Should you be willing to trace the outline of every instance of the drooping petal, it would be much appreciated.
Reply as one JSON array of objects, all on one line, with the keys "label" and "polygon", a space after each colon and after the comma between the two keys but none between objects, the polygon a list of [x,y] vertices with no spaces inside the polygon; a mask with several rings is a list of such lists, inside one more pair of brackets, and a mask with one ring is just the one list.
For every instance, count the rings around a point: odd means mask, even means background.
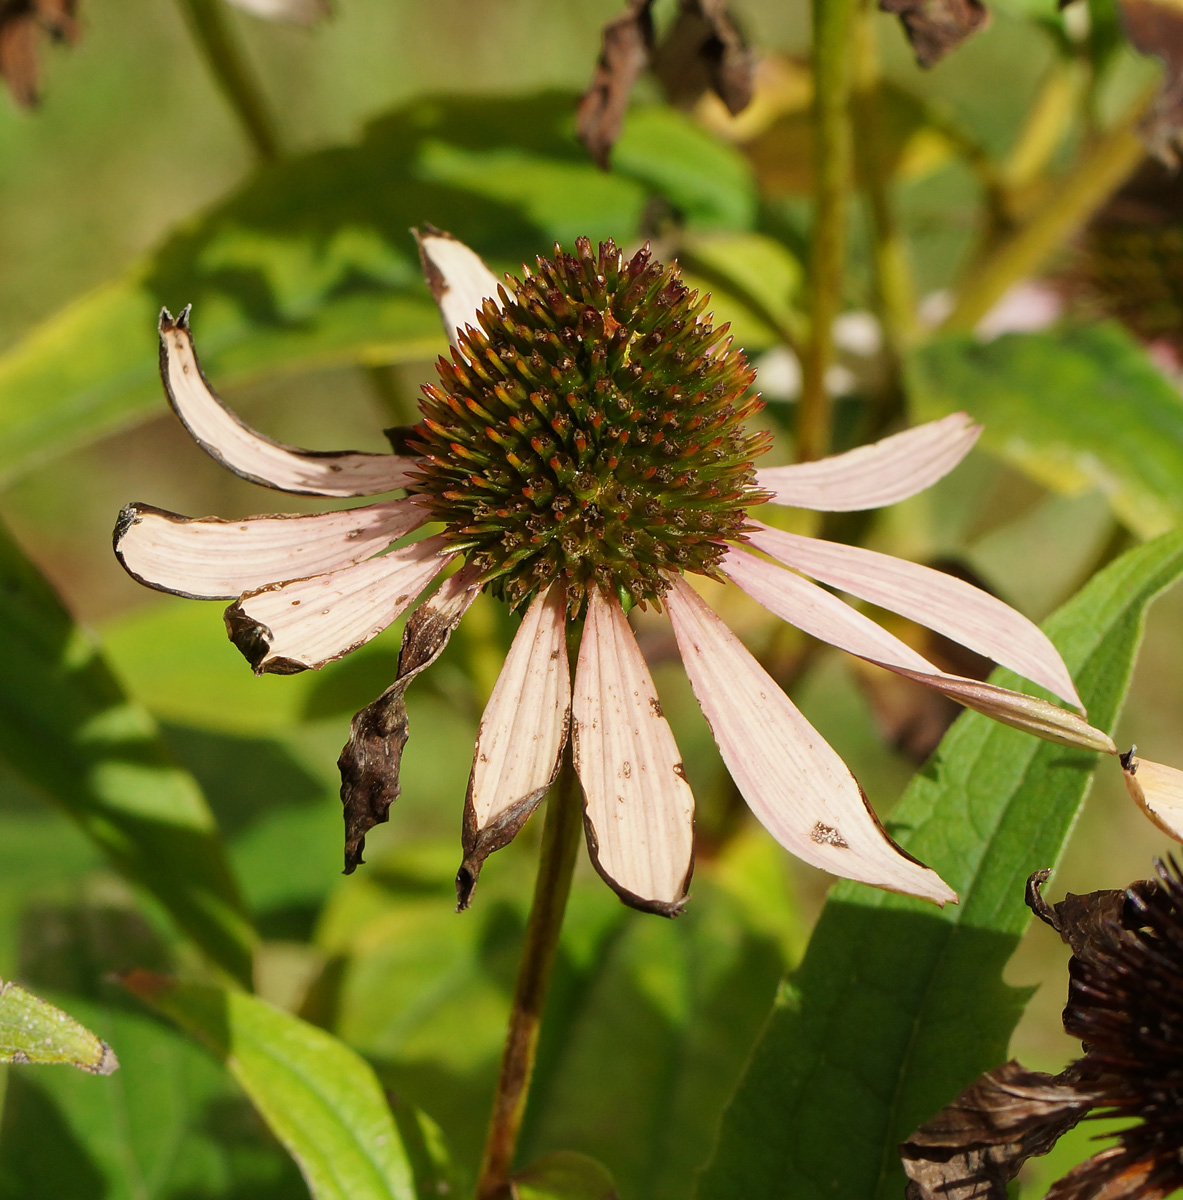
[{"label": "drooping petal", "polygon": [[956,467],[974,445],[982,429],[961,412],[818,461],[756,471],[757,486],[772,493],[772,503],[822,511],[851,511],[877,508],[895,503],[923,491]]},{"label": "drooping petal", "polygon": [[991,684],[944,673],[895,636],[821,587],[783,568],[733,548],[721,564],[722,571],[762,606],[810,635],[914,681],[942,692],[957,702],[1044,739],[1089,750],[1112,753],[1116,750],[1108,735],[1088,724],[1081,716],[1046,701]]},{"label": "drooping petal", "polygon": [[363,644],[387,628],[406,609],[452,557],[443,538],[435,536],[404,547],[384,556],[321,575],[266,588],[246,595],[226,610],[225,619],[230,636],[257,673],[291,674],[306,669],[318,669]]},{"label": "drooping petal", "polygon": [[392,455],[357,452],[323,452],[304,450],[278,443],[248,427],[220,401],[203,375],[193,345],[186,308],[175,320],[167,310],[162,310],[159,323],[161,376],[172,408],[196,442],[220,463],[251,482],[294,494],[346,497],[376,494],[402,488],[409,482],[408,470],[416,460]]},{"label": "drooping petal", "polygon": [[483,715],[477,740],[465,807],[463,838],[464,860],[457,877],[458,908],[468,908],[485,857],[510,842],[542,800],[558,773],[570,721],[570,676],[566,645],[566,595],[558,582],[533,600],[518,630]]},{"label": "drooping petal", "polygon": [[462,242],[447,233],[429,227],[425,233],[415,231],[423,270],[433,298],[439,307],[446,333],[454,346],[457,342],[457,333],[469,325],[476,326],[476,315],[486,298],[497,298],[499,281],[478,255]]},{"label": "drooping petal", "polygon": [[273,583],[306,577],[350,565],[379,552],[426,521],[429,514],[408,497],[357,509],[306,516],[264,515],[229,521],[214,517],[188,518],[145,504],[130,504],[121,511],[114,534],[114,550],[122,566],[139,582],[155,589],[195,599],[230,599]]},{"label": "drooping petal", "polygon": [[885,833],[845,764],[721,620],[683,579],[671,576],[671,589],[664,598],[690,682],[732,777],[757,818],[781,844],[804,861],[840,876],[943,903],[957,896],[935,872],[903,853]]},{"label": "drooping petal", "polygon": [[676,915],[683,904],[692,869],[694,803],[673,735],[664,717],[649,672],[618,601],[592,587],[576,672],[572,716],[575,766],[585,795],[585,823],[592,862],[621,898],[631,906],[669,916]]},{"label": "drooping petal", "polygon": [[409,735],[409,722],[404,695],[409,684],[438,657],[479,591],[480,570],[469,564],[444,581],[436,592],[410,615],[404,630],[395,680],[381,696],[356,714],[351,722],[350,737],[338,760],[345,825],[345,874],[352,873],[362,861],[366,835],[372,827],[387,820],[390,806],[400,795],[401,756]]},{"label": "drooping petal", "polygon": [[1083,707],[1064,662],[1046,635],[1028,619],[993,596],[943,572],[866,549],[799,536],[759,525],[748,535],[751,544],[781,562],[809,576],[931,628],[1034,681],[1079,708]]},{"label": "drooping petal", "polygon": [[1177,841],[1183,842],[1183,771],[1148,760],[1135,757],[1135,748],[1121,757],[1126,786],[1131,796],[1156,826]]}]

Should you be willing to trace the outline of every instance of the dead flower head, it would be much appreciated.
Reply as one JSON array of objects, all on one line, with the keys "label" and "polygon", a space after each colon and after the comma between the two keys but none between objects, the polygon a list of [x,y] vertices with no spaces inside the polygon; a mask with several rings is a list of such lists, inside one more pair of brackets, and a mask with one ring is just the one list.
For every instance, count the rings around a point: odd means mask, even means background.
[{"label": "dead flower head", "polygon": [[1030,1071],[1013,1061],[984,1075],[901,1147],[909,1183],[908,1200],[1005,1199],[1007,1187],[1027,1158],[1049,1151],[1061,1135],[1085,1118],[1127,1118],[1134,1122],[1113,1135],[1114,1141],[1054,1183],[1045,1200],[1160,1200],[1183,1186],[1183,878],[1175,863],[1157,865],[1158,878],[1135,882],[1125,890],[1073,895],[1050,907],[1039,890],[1049,871],[1037,872],[1028,883],[1028,904],[1071,945],[1068,1000],[1062,1016],[1066,1032],[1082,1041],[1085,1053],[1057,1077]]},{"label": "dead flower head", "polygon": [[[629,905],[670,915],[680,911],[691,876],[694,802],[677,747],[625,613],[634,604],[665,610],[691,683],[730,773],[758,819],[791,853],[834,874],[943,903],[956,897],[936,873],[899,851],[876,820],[851,772],[694,588],[694,576],[731,580],[769,610],[816,637],[1041,737],[1113,753],[1113,743],[1074,711],[941,670],[819,583],[912,618],[1021,673],[1078,708],[1079,700],[1065,666],[1047,638],[1019,613],[959,579],[869,550],[793,535],[752,518],[764,503],[836,512],[893,504],[928,487],[962,460],[980,431],[961,413],[819,462],[757,469],[768,436],[744,428],[760,403],[751,391],[755,373],[706,312],[707,302],[644,248],[628,259],[609,241],[594,249],[586,239],[502,283],[464,244],[433,229],[420,237],[421,259],[453,344],[422,400],[423,421],[399,438],[397,455],[302,451],[278,444],[243,425],[216,397],[198,366],[186,313],[160,322],[162,374],[172,407],[198,443],[227,467],[258,484],[294,493],[340,497],[404,491],[404,497],[323,515],[190,519],[137,503],[123,510],[115,534],[115,552],[131,575],[151,587],[195,598],[230,598],[228,633],[258,673],[315,670],[369,641],[409,609],[396,681],[356,717],[342,759],[347,871],[359,864],[366,831],[388,817],[407,733],[405,688],[440,652],[478,591],[489,590],[523,615],[479,728],[465,808],[459,900],[467,906],[484,859],[515,836],[555,779],[569,734],[583,795],[589,851],[599,871]],[[582,629],[572,683],[566,634]],[[404,539],[425,524],[437,530],[418,541]]]}]

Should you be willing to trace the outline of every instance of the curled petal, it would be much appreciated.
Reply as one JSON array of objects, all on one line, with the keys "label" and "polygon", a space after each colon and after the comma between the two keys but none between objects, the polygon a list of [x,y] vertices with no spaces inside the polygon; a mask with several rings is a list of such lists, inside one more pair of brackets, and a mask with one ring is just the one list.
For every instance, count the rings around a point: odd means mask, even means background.
[{"label": "curled petal", "polygon": [[585,795],[585,824],[591,857],[599,872],[628,905],[673,917],[683,906],[692,869],[694,803],[672,732],[665,720],[648,670],[618,601],[592,588],[577,666],[573,702],[574,763]]},{"label": "curled petal", "polygon": [[943,673],[896,637],[819,586],[780,567],[733,548],[724,560],[721,569],[759,604],[805,632],[886,669],[942,692],[957,702],[1044,739],[1089,750],[1112,753],[1116,750],[1109,736],[1088,724],[1081,716],[1046,701],[994,685]]},{"label": "curled petal", "polygon": [[781,562],[809,576],[931,628],[1034,681],[1079,708],[1083,707],[1064,662],[1046,635],[1028,619],[993,596],[946,573],[866,549],[795,535],[761,525],[748,535],[751,544]]},{"label": "curled petal", "polygon": [[956,467],[974,445],[982,429],[963,413],[957,413],[819,461],[757,471],[757,486],[772,493],[772,503],[822,511],[849,511],[871,509],[893,504],[923,491]]},{"label": "curled petal", "polygon": [[289,674],[308,669],[318,669],[372,639],[400,616],[452,557],[443,538],[436,536],[419,541],[384,556],[321,575],[272,586],[246,595],[226,610],[225,619],[230,636],[257,673]]},{"label": "curled petal", "polygon": [[447,233],[428,227],[425,233],[415,232],[424,273],[433,298],[439,307],[445,330],[453,346],[457,343],[458,332],[476,323],[476,316],[486,298],[497,298],[499,281],[478,255],[462,242]]},{"label": "curled petal", "polygon": [[778,841],[798,857],[833,874],[944,904],[957,896],[937,874],[901,851],[885,833],[845,764],[725,625],[683,579],[671,576],[671,589],[664,598],[690,682],[732,777],[757,818]]},{"label": "curled petal", "polygon": [[483,715],[475,749],[465,809],[463,837],[464,860],[457,877],[458,906],[468,908],[485,857],[510,842],[542,800],[558,773],[570,718],[570,675],[566,649],[565,590],[557,583],[534,599],[518,630]]},{"label": "curled petal", "polygon": [[428,514],[411,499],[396,500],[351,510],[306,516],[270,515],[228,521],[213,517],[188,518],[145,504],[129,504],[120,514],[114,534],[114,550],[121,564],[137,581],[155,589],[195,599],[229,599],[270,584],[305,577],[348,566],[382,550],[429,519]]},{"label": "curled petal", "polygon": [[404,629],[395,682],[379,697],[352,718],[349,740],[338,759],[345,827],[345,874],[351,873],[361,864],[367,831],[388,819],[389,807],[400,795],[401,756],[410,732],[404,693],[411,682],[440,656],[451,635],[479,591],[480,572],[469,564],[444,581],[436,592],[412,613]]},{"label": "curled petal", "polygon": [[203,375],[193,345],[186,308],[176,320],[164,309],[159,321],[161,374],[171,407],[196,442],[220,463],[251,482],[294,494],[346,497],[383,493],[406,486],[414,459],[390,455],[355,452],[320,452],[299,449],[278,443],[249,428],[221,402]]},{"label": "curled petal", "polygon": [[1183,772],[1174,768],[1136,757],[1134,748],[1121,758],[1126,786],[1131,796],[1155,825],[1177,841],[1183,842]]}]

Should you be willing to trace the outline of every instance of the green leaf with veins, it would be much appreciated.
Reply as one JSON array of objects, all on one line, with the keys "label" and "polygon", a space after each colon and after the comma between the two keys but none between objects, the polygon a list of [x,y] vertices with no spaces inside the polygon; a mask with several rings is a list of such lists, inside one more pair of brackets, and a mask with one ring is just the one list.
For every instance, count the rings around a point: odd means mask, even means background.
[{"label": "green leaf with veins", "polygon": [[[1031,917],[1023,901],[1025,880],[1036,869],[1055,866],[1092,778],[1096,757],[1037,740],[975,714],[964,714],[951,728],[931,762],[917,775],[892,815],[893,834],[904,849],[931,865],[959,892],[961,904],[940,911],[921,902],[844,882],[833,888],[799,969],[784,983],[723,1124],[714,1157],[700,1180],[698,1200],[761,1200],[774,1197],[897,1200],[905,1186],[896,1146],[981,1073],[1005,1060],[1008,1040],[1029,995],[1002,982],[1002,971]],[[1131,551],[1100,573],[1044,625],[1073,674],[1094,724],[1111,731],[1128,685],[1148,604],[1183,574],[1183,535],[1171,534]],[[1024,686],[1014,674],[999,670],[991,679],[1012,688]]]},{"label": "green leaf with veins", "polygon": [[[314,1200],[414,1200],[416,1171],[375,1073],[358,1055],[330,1034],[245,993],[174,982],[145,972],[131,972],[124,980],[132,992],[200,1039],[223,1060],[269,1126],[299,1164]],[[421,1156],[433,1160],[428,1176],[437,1175],[439,1154]]]},{"label": "green leaf with veins", "polygon": [[12,983],[0,981],[0,1063],[69,1064],[92,1074],[109,1075],[119,1067],[118,1061],[110,1046],[61,1009]]},{"label": "green leaf with veins", "polygon": [[912,352],[907,365],[911,399],[920,420],[964,409],[984,425],[982,443],[1054,490],[1072,492],[1095,486],[1106,496],[1117,516],[1140,536],[1151,537],[1177,526],[1183,516],[1183,397],[1129,334],[1115,324],[1098,324],[1031,334],[1008,334],[986,343],[969,336],[942,337]]},{"label": "green leaf with veins", "polygon": [[639,112],[616,149],[621,168],[608,175],[591,163],[572,133],[575,96],[555,91],[526,97],[427,97],[373,120],[357,143],[320,150],[261,168],[235,193],[178,229],[149,257],[44,323],[0,358],[0,479],[29,469],[48,457],[164,411],[156,369],[155,319],[161,306],[194,305],[194,325],[205,369],[220,388],[270,374],[301,371],[337,362],[384,363],[429,358],[447,348],[438,314],[426,290],[409,227],[432,223],[466,240],[497,269],[515,271],[558,241],[569,246],[578,234],[633,243],[659,209],[691,228],[745,229],[755,221],[757,195],[740,152],[722,145],[683,115],[664,108]]},{"label": "green leaf with veins", "polygon": [[189,937],[218,964],[245,985],[250,986],[254,934],[227,861],[214,819],[196,782],[170,759],[151,717],[124,694],[92,640],[74,622],[50,586],[0,526],[0,622],[7,632],[0,684],[0,756],[20,780],[62,808],[125,876],[150,892]]}]

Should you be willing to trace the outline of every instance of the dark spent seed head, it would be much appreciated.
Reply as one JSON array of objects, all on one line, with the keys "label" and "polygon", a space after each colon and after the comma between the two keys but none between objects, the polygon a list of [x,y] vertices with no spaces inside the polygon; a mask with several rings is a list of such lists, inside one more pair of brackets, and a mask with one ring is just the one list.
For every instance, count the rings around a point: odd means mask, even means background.
[{"label": "dark spent seed head", "polygon": [[439,384],[424,387],[423,421],[411,431],[410,444],[422,457],[412,492],[425,497],[450,542],[480,568],[489,587],[517,608],[556,578],[565,582],[571,615],[581,612],[592,583],[639,603],[656,600],[669,588],[663,571],[712,573],[731,542],[745,532],[747,507],[768,498],[755,487],[753,460],[770,446],[767,433],[746,433],[743,423],[762,406],[749,391],[756,373],[703,314],[709,298],[687,288],[676,265],[664,267],[644,247],[627,263],[611,240],[593,250],[587,238],[579,238],[574,256],[558,250],[501,293],[502,305],[487,299],[478,316],[480,329],[461,332],[458,346],[437,364]]}]

